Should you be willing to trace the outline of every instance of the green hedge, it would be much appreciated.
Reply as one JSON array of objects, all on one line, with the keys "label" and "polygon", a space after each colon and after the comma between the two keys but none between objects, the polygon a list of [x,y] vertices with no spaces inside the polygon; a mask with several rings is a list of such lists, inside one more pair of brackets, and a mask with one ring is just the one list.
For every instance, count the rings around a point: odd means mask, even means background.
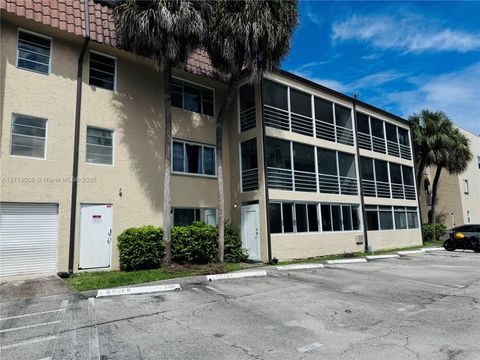
[{"label": "green hedge", "polygon": [[[120,261],[120,270],[125,271],[132,271],[144,269],[158,268],[161,264],[164,254],[163,230],[159,227],[149,226],[145,226],[138,228],[128,228],[118,236],[118,245]],[[204,264],[218,261],[218,231],[216,227],[199,222],[195,222],[191,225],[172,228],[172,261],[181,264]],[[246,260],[247,256],[246,250],[242,248],[242,244],[240,236],[240,228],[228,222],[225,226],[225,262],[238,262]]]},{"label": "green hedge", "polygon": [[432,224],[427,223],[422,225],[422,229],[424,234],[425,241],[430,241],[438,239],[445,233],[446,227],[444,224],[439,223],[434,225]]},{"label": "green hedge", "polygon": [[158,268],[161,264],[164,253],[163,233],[163,229],[159,227],[149,226],[144,226],[139,228],[129,228],[122,232],[118,237],[118,245],[120,265],[120,269],[123,271],[130,271],[154,268]]}]

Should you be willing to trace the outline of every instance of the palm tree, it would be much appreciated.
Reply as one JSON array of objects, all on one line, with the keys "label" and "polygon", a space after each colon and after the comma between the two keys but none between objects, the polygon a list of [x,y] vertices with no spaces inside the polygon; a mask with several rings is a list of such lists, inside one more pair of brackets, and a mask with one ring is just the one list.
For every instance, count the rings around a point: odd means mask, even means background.
[{"label": "palm tree", "polygon": [[163,70],[164,100],[165,113],[164,158],[164,192],[163,221],[165,249],[165,253],[162,265],[171,265],[171,229],[172,225],[171,212],[171,149],[172,131],[171,98],[172,68],[185,63],[192,51],[200,46],[205,30],[205,25],[201,10],[202,2],[178,0],[124,0],[116,2],[113,12],[114,16],[118,46],[128,51],[151,60],[157,70]]},{"label": "palm tree", "polygon": [[245,73],[251,84],[259,83],[265,71],[270,71],[276,68],[289,50],[292,33],[298,22],[297,0],[278,1],[258,0],[240,0],[236,1],[222,0],[211,1],[211,13],[207,18],[208,27],[205,46],[214,67],[228,78],[228,89],[216,118],[216,147],[218,190],[218,222],[219,238],[218,255],[219,261],[223,262],[224,254],[224,194],[223,171],[223,128],[226,116],[233,102],[241,74]]}]

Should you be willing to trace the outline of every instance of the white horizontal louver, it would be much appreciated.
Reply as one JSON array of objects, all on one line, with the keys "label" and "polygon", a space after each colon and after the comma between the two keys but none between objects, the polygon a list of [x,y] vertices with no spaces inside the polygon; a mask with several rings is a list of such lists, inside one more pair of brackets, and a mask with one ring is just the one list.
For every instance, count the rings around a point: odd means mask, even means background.
[{"label": "white horizontal louver", "polygon": [[20,203],[0,203],[0,276],[6,276],[24,274],[50,274],[57,272],[58,222],[58,204]]}]

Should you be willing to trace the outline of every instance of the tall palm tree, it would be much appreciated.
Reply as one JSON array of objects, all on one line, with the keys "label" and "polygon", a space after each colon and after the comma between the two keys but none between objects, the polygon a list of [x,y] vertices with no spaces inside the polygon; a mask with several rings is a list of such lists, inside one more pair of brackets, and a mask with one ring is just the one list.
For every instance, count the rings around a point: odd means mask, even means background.
[{"label": "tall palm tree", "polygon": [[240,0],[236,1],[222,0],[212,0],[211,5],[211,13],[207,18],[208,27],[205,46],[214,67],[221,72],[229,79],[227,93],[223,100],[216,118],[216,156],[217,160],[218,196],[219,261],[223,262],[224,254],[224,194],[223,171],[223,128],[227,112],[232,105],[242,71],[247,75],[250,83],[259,83],[265,71],[270,71],[276,68],[289,50],[292,33],[298,22],[297,0],[276,1],[262,0]]},{"label": "tall palm tree", "polygon": [[202,2],[182,0],[124,0],[117,1],[113,11],[117,36],[118,45],[122,48],[135,54],[151,60],[157,69],[163,71],[165,119],[164,152],[164,192],[163,221],[165,249],[165,254],[162,265],[171,265],[171,229],[172,225],[171,212],[171,152],[172,132],[171,99],[172,68],[185,63],[192,51],[200,46],[205,30],[205,25],[201,10]]}]

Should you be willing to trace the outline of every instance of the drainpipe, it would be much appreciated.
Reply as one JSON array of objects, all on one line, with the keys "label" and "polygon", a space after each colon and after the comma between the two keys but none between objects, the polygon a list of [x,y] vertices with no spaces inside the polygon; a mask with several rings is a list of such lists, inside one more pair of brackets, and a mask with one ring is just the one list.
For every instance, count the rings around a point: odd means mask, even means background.
[{"label": "drainpipe", "polygon": [[353,100],[353,107],[355,126],[355,141],[357,161],[358,171],[360,179],[359,180],[360,197],[361,203],[362,218],[364,238],[364,251],[368,253],[368,235],[367,230],[366,215],[363,190],[361,180],[362,169],[361,168],[360,154],[358,142],[358,134],[356,104],[358,97],[355,93]]},{"label": "drainpipe", "polygon": [[[422,244],[426,243],[425,242],[424,234],[422,224],[423,224],[421,206],[420,202],[420,198],[421,184],[417,184],[415,183],[415,186],[418,206],[419,222],[419,227],[421,231],[422,240]],[[414,175],[417,173],[417,165],[415,160],[416,158],[416,153],[413,140],[413,135],[412,126],[410,122],[409,127],[409,134],[410,146],[412,150],[413,167],[413,171]],[[418,177],[414,176],[414,177],[414,181],[416,182]]]},{"label": "drainpipe", "polygon": [[269,220],[269,192],[267,171],[266,148],[266,131],[264,117],[264,108],[263,103],[264,105],[263,92],[263,75],[260,83],[261,111],[262,136],[263,160],[264,178],[265,190],[266,216],[267,238],[268,260],[270,264],[272,261],[272,253],[271,236]]},{"label": "drainpipe", "polygon": [[74,268],[75,233],[76,225],[77,189],[78,181],[77,183],[79,156],[79,146],[80,134],[82,89],[83,75],[83,62],[88,46],[90,39],[89,14],[88,7],[88,0],[84,0],[85,32],[84,42],[78,59],[77,78],[76,106],[75,113],[74,147],[73,159],[72,178],[71,204],[70,207],[71,211],[70,220],[70,230],[69,251],[68,272],[73,274]]}]

